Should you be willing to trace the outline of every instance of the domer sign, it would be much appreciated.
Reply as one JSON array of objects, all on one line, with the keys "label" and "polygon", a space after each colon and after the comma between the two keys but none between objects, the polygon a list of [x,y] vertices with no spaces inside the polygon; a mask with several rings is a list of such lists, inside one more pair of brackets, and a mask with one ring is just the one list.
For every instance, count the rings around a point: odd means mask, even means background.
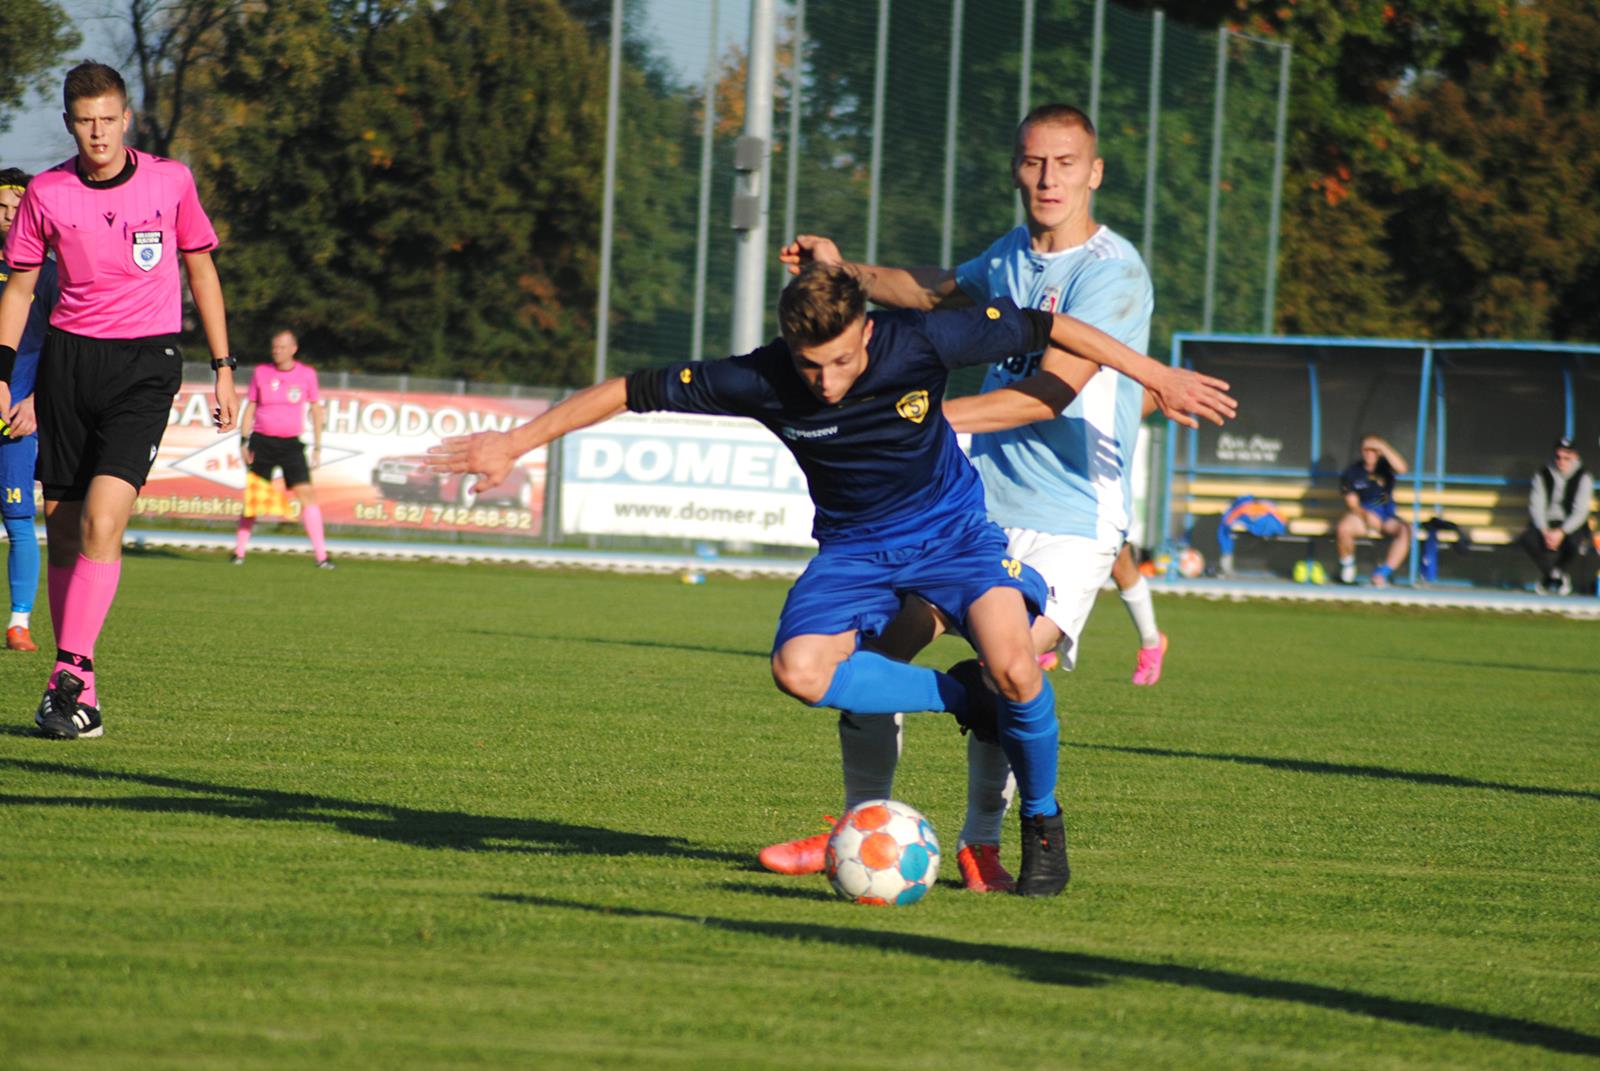
[{"label": "domer sign", "polygon": [[742,419],[629,414],[567,437],[562,446],[561,527],[565,533],[747,541],[764,545],[811,546],[812,508],[805,479],[788,450],[760,425]]}]

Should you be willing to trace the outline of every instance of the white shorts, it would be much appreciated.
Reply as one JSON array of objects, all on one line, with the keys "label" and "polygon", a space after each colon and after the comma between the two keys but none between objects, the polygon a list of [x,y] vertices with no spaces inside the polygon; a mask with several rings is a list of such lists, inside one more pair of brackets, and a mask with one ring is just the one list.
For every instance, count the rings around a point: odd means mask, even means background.
[{"label": "white shorts", "polygon": [[1055,535],[1022,528],[1005,528],[1009,554],[1035,569],[1043,577],[1049,592],[1044,614],[1064,634],[1056,649],[1063,668],[1069,670],[1075,667],[1080,635],[1099,594],[1109,580],[1123,541],[1120,536],[1114,541],[1067,535]]}]

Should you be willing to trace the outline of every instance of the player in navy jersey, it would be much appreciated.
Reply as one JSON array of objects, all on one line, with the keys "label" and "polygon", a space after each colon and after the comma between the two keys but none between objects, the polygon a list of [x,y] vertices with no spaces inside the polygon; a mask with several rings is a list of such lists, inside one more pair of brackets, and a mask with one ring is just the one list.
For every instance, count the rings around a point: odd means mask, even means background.
[{"label": "player in navy jersey", "polygon": [[1393,495],[1397,477],[1407,474],[1408,467],[1402,455],[1381,436],[1368,435],[1363,438],[1360,449],[1361,457],[1341,473],[1341,490],[1347,510],[1336,527],[1336,541],[1340,562],[1340,583],[1356,583],[1355,541],[1362,536],[1391,538],[1384,562],[1375,568],[1371,578],[1373,586],[1382,587],[1389,585],[1394,570],[1404,562],[1409,550],[1411,535],[1410,525],[1398,517]]},{"label": "player in navy jersey", "polygon": [[[848,269],[819,265],[805,269],[786,287],[778,305],[782,338],[745,356],[647,369],[586,389],[516,429],[448,439],[433,450],[437,467],[497,482],[523,453],[625,411],[675,411],[750,417],[772,430],[791,452],[809,481],[819,551],[788,594],[773,644],[771,669],[778,688],[810,705],[833,707],[859,715],[887,715],[899,711],[947,711],[978,732],[996,732],[1017,774],[1023,832],[1023,861],[1016,891],[1028,895],[1056,895],[1069,879],[1063,817],[1055,796],[1059,734],[1052,690],[1033,655],[1028,622],[1048,597],[1039,575],[1006,553],[1004,534],[985,517],[982,488],[941,412],[948,371],[1055,344],[1133,374],[1173,409],[1214,411],[1226,385],[1162,366],[1069,317],[1019,309],[1008,300],[945,313],[867,312],[864,284]],[[894,617],[910,592],[938,608],[975,645],[1000,695],[992,707],[975,672],[962,679],[890,659],[862,646]]]},{"label": "player in navy jersey", "polygon": [[[32,611],[40,576],[40,556],[34,518],[36,513],[34,489],[38,441],[33,389],[39,356],[58,291],[56,264],[51,258],[41,265],[11,378],[12,398],[17,407],[8,435],[0,440],[0,507],[9,544],[7,567],[11,612],[5,634],[6,649],[28,652],[39,650],[30,633]],[[0,244],[8,233],[31,176],[15,168],[0,170]],[[0,288],[9,276],[9,268],[0,260]]]},{"label": "player in navy jersey", "polygon": [[[1042,665],[1075,668],[1080,635],[1107,579],[1114,579],[1140,639],[1132,683],[1152,686],[1160,679],[1167,640],[1156,624],[1152,596],[1126,542],[1133,516],[1132,459],[1144,408],[1144,390],[1132,379],[1082,363],[1074,371],[1057,368],[1075,390],[1062,404],[1046,405],[1048,392],[1034,396],[1042,355],[1015,355],[987,370],[980,395],[947,402],[946,415],[959,431],[973,432],[971,454],[985,487],[989,516],[1006,530],[1012,554],[1041,571],[1051,591],[1050,603],[1033,628]],[[1094,124],[1079,108],[1053,102],[1032,109],[1015,131],[1010,178],[1021,196],[1026,222],[1002,235],[977,255],[953,267],[852,266],[868,281],[870,299],[893,308],[962,308],[1006,296],[1022,306],[1069,314],[1142,353],[1148,346],[1154,298],[1149,274],[1135,246],[1093,218],[1092,197],[1105,175]],[[955,856],[967,889],[980,892],[1004,890],[1013,880],[999,860],[1000,830],[1014,787],[1001,749],[975,738],[968,740],[969,806]],[[847,810],[860,800],[890,796],[901,745],[898,723],[840,717],[839,734]],[[768,846],[759,857],[766,868],[791,875],[815,872],[824,864],[825,836],[813,835]],[[809,261],[844,263],[832,239],[802,233],[779,254],[792,270]],[[892,652],[906,658],[937,635],[938,625],[894,630],[913,647]],[[1034,415],[1016,420],[1016,406]]]}]

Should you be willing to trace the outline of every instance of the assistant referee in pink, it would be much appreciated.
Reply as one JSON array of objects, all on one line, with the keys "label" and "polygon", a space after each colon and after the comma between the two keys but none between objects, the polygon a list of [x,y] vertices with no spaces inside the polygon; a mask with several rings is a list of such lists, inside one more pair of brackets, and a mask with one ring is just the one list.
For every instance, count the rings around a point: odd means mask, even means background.
[{"label": "assistant referee in pink", "polygon": [[62,739],[98,737],[104,730],[94,666],[95,647],[120,581],[123,535],[157,452],[183,371],[177,340],[182,315],[181,260],[212,356],[216,379],[214,419],[220,433],[233,429],[237,406],[221,285],[210,254],[218,238],[199,201],[191,172],[183,164],[124,147],[131,118],[124,81],[117,70],[89,61],[69,71],[64,84],[65,123],[77,146],[76,156],[36,177],[25,192],[4,250],[13,271],[0,302],[0,415],[11,418],[9,374],[41,265],[54,249],[60,276],[60,294],[41,355],[36,395],[40,442],[37,473],[45,498],[49,598],[59,651],[35,719],[41,734]]}]

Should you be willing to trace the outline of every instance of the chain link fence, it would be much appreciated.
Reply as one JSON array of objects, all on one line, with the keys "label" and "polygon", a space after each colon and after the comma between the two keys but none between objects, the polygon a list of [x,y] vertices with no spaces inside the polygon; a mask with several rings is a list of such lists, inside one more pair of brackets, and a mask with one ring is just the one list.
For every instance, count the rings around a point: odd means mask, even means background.
[{"label": "chain link fence", "polygon": [[[1151,350],[1162,354],[1175,330],[1270,331],[1288,64],[1286,46],[1229,32],[1201,32],[1164,17],[1091,0],[779,0],[777,44],[767,283],[774,295],[785,281],[775,249],[797,231],[831,235],[848,257],[884,263],[952,265],[975,255],[1022,218],[1008,172],[1013,130],[1028,107],[1049,101],[1072,102],[1095,116],[1107,170],[1094,215],[1141,248],[1153,274],[1157,300]],[[596,360],[612,374],[667,360],[721,356],[729,352],[735,239],[730,223],[737,139],[743,130],[750,0],[626,0],[612,248],[608,256],[609,330]],[[653,161],[628,159],[648,144]]]}]

